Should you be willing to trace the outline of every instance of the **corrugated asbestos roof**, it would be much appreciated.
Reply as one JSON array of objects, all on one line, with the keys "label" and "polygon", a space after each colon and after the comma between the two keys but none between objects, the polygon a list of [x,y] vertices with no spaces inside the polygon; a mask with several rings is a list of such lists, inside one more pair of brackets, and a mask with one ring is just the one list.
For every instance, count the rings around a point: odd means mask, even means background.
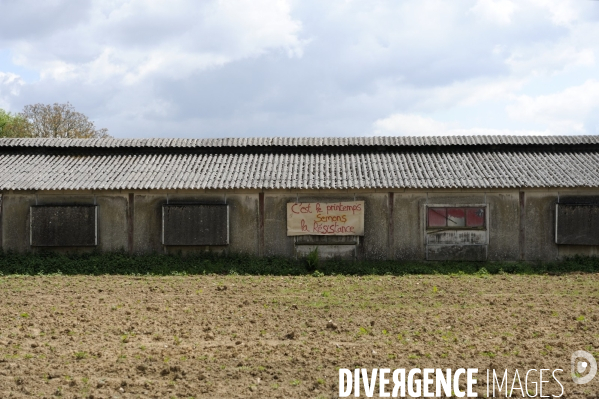
[{"label": "corrugated asbestos roof", "polygon": [[[291,138],[206,139],[201,140],[155,139],[126,140],[120,139],[82,140],[62,139],[0,139],[0,190],[168,189],[350,189],[373,188],[515,188],[538,187],[599,187],[599,136],[452,136],[448,137],[389,137],[305,139]],[[188,150],[199,147],[221,147],[218,152]],[[238,151],[242,147],[263,146],[263,151]],[[342,146],[363,147],[362,151],[344,150]],[[139,147],[156,149],[152,151],[127,151]],[[316,147],[339,146],[326,151],[317,151]],[[99,150],[84,151],[82,147]]]},{"label": "corrugated asbestos roof", "polygon": [[351,146],[404,146],[408,147],[474,145],[555,145],[599,144],[599,136],[427,136],[423,137],[401,136],[376,136],[374,137],[338,137],[309,138],[285,137],[257,138],[224,138],[202,139],[177,139],[163,138],[141,139],[46,139],[0,139],[0,147],[60,147],[65,148],[82,147],[105,148],[189,148],[212,147],[315,147],[330,146],[334,147]]}]

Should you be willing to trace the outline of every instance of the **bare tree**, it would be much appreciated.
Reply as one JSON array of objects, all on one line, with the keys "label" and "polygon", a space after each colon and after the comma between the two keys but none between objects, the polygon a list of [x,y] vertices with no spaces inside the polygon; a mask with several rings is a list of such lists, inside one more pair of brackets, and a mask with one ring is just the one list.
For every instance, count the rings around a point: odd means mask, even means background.
[{"label": "bare tree", "polygon": [[87,118],[83,113],[77,112],[69,102],[62,104],[55,103],[52,105],[40,104],[26,105],[19,116],[27,121],[27,130],[29,135],[23,137],[48,138],[103,138],[112,137],[107,134],[107,128],[96,129],[94,123]]}]

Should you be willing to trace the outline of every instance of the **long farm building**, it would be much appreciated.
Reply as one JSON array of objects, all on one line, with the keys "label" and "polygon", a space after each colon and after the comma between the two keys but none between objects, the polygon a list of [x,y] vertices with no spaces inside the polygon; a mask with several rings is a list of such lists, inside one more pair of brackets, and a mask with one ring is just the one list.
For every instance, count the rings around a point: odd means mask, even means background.
[{"label": "long farm building", "polygon": [[132,253],[193,253],[208,251],[273,256],[301,257],[318,249],[319,256],[352,259],[511,261],[553,260],[574,255],[597,255],[599,251],[599,136],[453,136],[441,137],[277,138],[203,139],[0,139],[0,244],[3,251],[126,251]]}]

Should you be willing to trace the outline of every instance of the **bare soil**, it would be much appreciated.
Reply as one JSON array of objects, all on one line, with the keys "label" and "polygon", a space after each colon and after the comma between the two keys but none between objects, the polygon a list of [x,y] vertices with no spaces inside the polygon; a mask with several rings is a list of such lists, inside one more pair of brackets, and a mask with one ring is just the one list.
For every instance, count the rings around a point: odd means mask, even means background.
[{"label": "bare soil", "polygon": [[[0,398],[38,397],[91,398],[216,398],[243,397],[270,398],[329,398],[338,396],[338,368],[479,368],[478,397],[486,397],[486,369],[519,371],[523,379],[527,369],[564,369],[559,376],[567,397],[598,397],[599,376],[586,385],[575,385],[570,376],[570,355],[577,350],[586,350],[599,359],[599,275],[584,274],[560,276],[443,276],[309,277],[209,276],[136,277],[132,276],[0,276]],[[559,386],[552,384],[544,394],[559,394]]]}]

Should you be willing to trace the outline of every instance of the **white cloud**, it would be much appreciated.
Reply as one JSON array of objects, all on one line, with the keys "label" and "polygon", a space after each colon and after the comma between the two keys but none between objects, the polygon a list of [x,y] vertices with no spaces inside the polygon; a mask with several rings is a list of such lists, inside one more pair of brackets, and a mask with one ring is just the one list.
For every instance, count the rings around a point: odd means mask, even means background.
[{"label": "white cloud", "polygon": [[24,82],[19,75],[12,73],[4,73],[0,71],[0,108],[6,109],[10,109],[10,98],[19,95],[21,87],[24,85]]},{"label": "white cloud", "polygon": [[482,19],[488,21],[502,25],[509,25],[512,21],[512,14],[516,11],[517,7],[515,3],[509,0],[477,0],[476,4],[470,9],[470,12]]},{"label": "white cloud", "polygon": [[324,135],[363,135],[375,130],[394,134],[519,134],[523,132],[598,132],[591,112],[567,112],[551,117],[540,111],[541,94],[560,93],[587,80],[596,79],[596,60],[599,49],[599,11],[594,3],[571,0],[468,0],[464,1],[428,0],[385,1],[209,0],[198,2],[190,0],[79,0],[75,5],[65,0],[53,0],[37,6],[35,0],[0,1],[0,13],[11,16],[0,24],[0,72],[24,78],[0,85],[0,106],[18,111],[25,104],[69,101],[117,137],[165,136]]},{"label": "white cloud", "polygon": [[462,128],[453,124],[441,122],[429,117],[425,117],[415,114],[393,114],[386,118],[377,120],[373,125],[373,135],[427,136],[456,135],[543,135],[552,134],[547,130],[500,129],[488,128]]},{"label": "white cloud", "polygon": [[548,10],[551,16],[551,20],[554,24],[562,26],[568,26],[580,18],[580,1],[574,0],[531,0],[536,6]]},{"label": "white cloud", "polygon": [[[219,66],[245,58],[259,56],[273,50],[283,50],[290,57],[301,57],[305,42],[298,37],[302,24],[290,17],[290,4],[283,0],[220,0],[201,3],[181,0],[170,2],[137,0],[106,3],[98,0],[92,4],[90,22],[59,31],[33,45],[29,42],[16,42],[13,47],[17,53],[14,61],[26,67],[39,70],[41,77],[65,81],[79,79],[87,83],[98,84],[108,79],[117,79],[126,84],[131,84],[156,75],[179,79],[187,78],[192,73]],[[61,47],[58,52],[52,51],[60,43]]]},{"label": "white cloud", "polygon": [[375,132],[376,135],[400,135],[413,136],[444,135],[448,130],[447,124],[439,122],[431,118],[428,118],[413,114],[394,114],[386,118],[377,120],[374,124]]},{"label": "white cloud", "polygon": [[599,111],[599,82],[595,80],[587,80],[583,85],[570,87],[560,92],[546,95],[533,96],[525,95],[518,96],[513,104],[509,105],[506,109],[509,116],[517,120],[538,122],[549,126],[551,130],[563,134],[578,134],[591,133],[585,126],[585,121],[595,118]]},{"label": "white cloud", "polygon": [[542,75],[554,75],[581,67],[592,67],[596,65],[595,55],[599,50],[599,45],[587,38],[599,35],[599,26],[595,24],[590,25],[586,24],[572,31],[566,36],[549,43],[540,42],[523,45],[514,45],[504,61],[515,75],[532,77]]}]

